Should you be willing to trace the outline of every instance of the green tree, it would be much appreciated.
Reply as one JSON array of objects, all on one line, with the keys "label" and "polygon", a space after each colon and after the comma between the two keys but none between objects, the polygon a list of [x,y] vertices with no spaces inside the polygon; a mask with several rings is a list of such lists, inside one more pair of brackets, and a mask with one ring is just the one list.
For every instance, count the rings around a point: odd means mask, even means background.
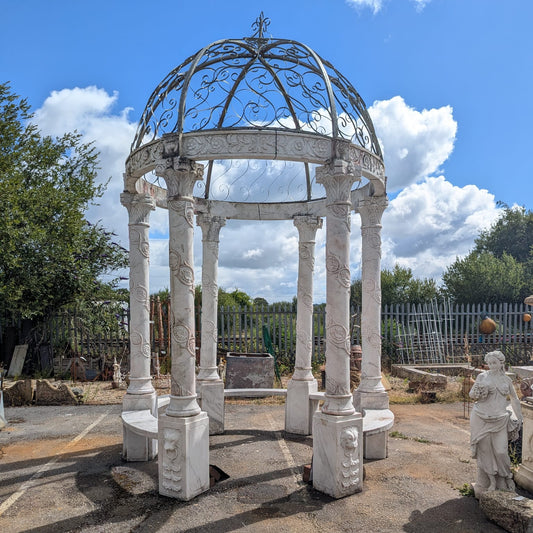
[{"label": "green tree", "polygon": [[99,224],[91,224],[85,219],[84,213],[90,204],[104,193],[104,187],[96,184],[97,166],[97,154],[92,146],[81,142],[80,134],[71,133],[56,139],[41,135],[36,126],[30,122],[32,116],[27,101],[12,93],[8,84],[0,84],[0,203],[3,215],[0,229],[0,307],[23,318],[37,319],[62,306],[80,299],[108,299],[119,278],[115,277],[103,282],[102,275],[111,276],[116,269],[127,265],[127,252],[112,240],[112,235]]},{"label": "green tree", "polygon": [[505,206],[502,216],[494,223],[490,229],[482,232],[476,240],[475,251],[479,253],[484,252],[489,252],[500,259],[505,253],[511,256],[520,263],[527,263],[532,260],[533,246],[533,212],[522,207],[518,207],[510,208]]},{"label": "green tree", "polygon": [[457,303],[487,303],[514,302],[518,301],[523,293],[524,283],[524,265],[511,256],[504,252],[501,258],[496,256],[489,252],[478,252],[474,251],[463,259],[458,259],[443,273],[444,293]]},{"label": "green tree", "polygon": [[[407,303],[418,304],[430,301],[439,296],[440,292],[434,279],[429,278],[419,279],[414,277],[411,269],[395,265],[392,270],[384,269],[381,272],[382,305],[389,305],[401,303]],[[360,305],[362,298],[362,283],[361,279],[355,279],[351,286],[351,305]]]}]

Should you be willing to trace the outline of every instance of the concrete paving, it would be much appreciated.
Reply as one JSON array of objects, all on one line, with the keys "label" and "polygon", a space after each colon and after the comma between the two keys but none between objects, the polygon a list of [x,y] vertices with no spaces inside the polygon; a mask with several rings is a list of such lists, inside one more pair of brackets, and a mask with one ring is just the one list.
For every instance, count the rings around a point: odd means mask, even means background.
[{"label": "concrete paving", "polygon": [[312,438],[283,435],[284,405],[248,402],[226,404],[226,433],[210,438],[210,461],[231,476],[191,502],[180,502],[159,495],[157,489],[157,463],[124,463],[121,458],[120,406],[23,407],[6,409],[7,427],[0,431],[0,532],[124,532],[128,531],[151,532],[322,532],[477,532],[489,533],[503,530],[487,520],[473,497],[462,496],[458,489],[475,478],[475,463],[469,456],[469,421],[464,417],[463,404],[401,405],[392,407],[396,420],[393,436],[389,440],[389,459],[365,463],[366,477],[363,492],[340,500],[334,500],[316,491],[302,480],[303,466],[311,461]]}]

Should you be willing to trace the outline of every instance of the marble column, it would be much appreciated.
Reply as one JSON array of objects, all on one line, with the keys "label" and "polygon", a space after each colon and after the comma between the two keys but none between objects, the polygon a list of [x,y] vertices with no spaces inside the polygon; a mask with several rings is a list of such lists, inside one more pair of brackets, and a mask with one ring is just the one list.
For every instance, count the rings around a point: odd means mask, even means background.
[{"label": "marble column", "polygon": [[[149,216],[151,211],[155,209],[155,204],[150,195],[125,192],[121,194],[121,203],[127,208],[129,217],[130,311],[129,329],[130,337],[130,374],[128,390],[123,400],[122,411],[131,411],[148,410],[156,416],[157,403],[155,390],[152,384],[150,371],[151,353],[149,319]],[[157,440],[135,434],[124,427],[123,434],[123,458],[128,461],[146,461],[154,458],[157,453]]]},{"label": "marble column", "polygon": [[389,405],[388,395],[383,387],[381,375],[381,217],[388,204],[387,197],[370,197],[359,201],[358,210],[361,217],[362,251],[362,296],[361,329],[362,356],[360,385],[354,393],[354,404],[357,410],[370,409],[388,409]]},{"label": "marble column", "polygon": [[327,287],[326,310],[326,387],[325,400],[321,410],[313,416],[313,487],[336,498],[342,497],[362,490],[363,454],[363,435],[361,414],[355,412],[350,389],[349,359],[350,355],[349,315],[350,277],[349,260],[351,195],[351,185],[360,178],[360,169],[342,160],[336,160],[316,170],[316,182],[324,185],[326,192],[326,280]]},{"label": "marble column", "polygon": [[206,413],[202,412],[197,402],[195,376],[194,267],[193,245],[194,229],[194,200],[192,195],[195,182],[202,179],[203,166],[184,158],[172,157],[157,161],[155,173],[164,178],[167,186],[169,219],[169,253],[171,312],[171,389],[170,402],[164,415],[160,417],[158,426],[160,454],[159,461],[159,490],[160,494],[187,501],[209,488],[209,421]]},{"label": "marble column", "polygon": [[315,238],[317,229],[322,228],[322,219],[318,217],[306,216],[296,216],[293,221],[299,233],[299,262],[298,266],[296,344],[295,371],[287,387],[287,392],[285,418],[285,432],[306,435],[311,435],[314,411],[309,401],[309,394],[318,391],[318,384],[312,373],[312,354],[313,332],[312,326],[313,312],[313,277],[315,258]]},{"label": "marble column", "polygon": [[217,361],[217,355],[218,333],[217,329],[218,305],[218,267],[219,237],[220,229],[226,224],[226,218],[204,214],[198,214],[196,224],[202,228],[202,235],[203,262],[202,267],[202,302],[200,368],[197,378],[198,389],[201,394],[201,408],[209,415],[209,434],[222,434],[224,430],[224,384],[218,372]]}]

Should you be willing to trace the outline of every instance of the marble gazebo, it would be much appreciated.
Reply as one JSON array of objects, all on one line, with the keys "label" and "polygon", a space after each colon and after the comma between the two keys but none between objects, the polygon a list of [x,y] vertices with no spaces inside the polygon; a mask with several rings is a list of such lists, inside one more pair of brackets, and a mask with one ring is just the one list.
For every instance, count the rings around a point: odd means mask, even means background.
[{"label": "marble gazebo", "polygon": [[[224,432],[224,385],[217,371],[217,279],[219,235],[227,220],[292,220],[299,233],[299,261],[297,299],[297,341],[295,370],[286,390],[286,432],[313,436],[313,483],[315,488],[337,498],[362,490],[363,442],[365,457],[386,458],[388,430],[393,419],[381,378],[380,301],[381,216],[387,205],[385,174],[381,149],[364,102],[346,78],[305,44],[265,36],[268,22],[262,15],[253,26],[255,33],[249,38],[220,40],[207,46],[180,64],[156,87],[145,108],[126,165],[121,202],[129,212],[131,317],[130,322],[130,382],[123,404],[124,458],[131,461],[154,459],[159,449],[159,493],[186,501],[209,489],[209,434]],[[166,409],[158,418],[158,401],[150,377],[149,308],[149,216],[156,207],[168,210],[171,308],[171,392]],[[316,232],[326,222],[327,319],[326,330],[326,392],[319,393],[311,369],[314,252]],[[350,223],[352,210],[361,217],[363,306],[361,322],[362,370],[360,386],[351,393],[349,365]],[[201,347],[199,374],[195,367],[195,347],[193,245],[195,221],[203,236]],[[276,178],[256,167],[281,169]],[[240,173],[227,172],[238,161]]]}]

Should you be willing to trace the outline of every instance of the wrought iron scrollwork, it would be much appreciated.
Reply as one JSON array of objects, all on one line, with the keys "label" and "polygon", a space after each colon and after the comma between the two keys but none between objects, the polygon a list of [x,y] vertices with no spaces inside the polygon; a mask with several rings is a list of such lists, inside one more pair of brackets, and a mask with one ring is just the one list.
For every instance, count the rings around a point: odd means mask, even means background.
[{"label": "wrought iron scrollwork", "polygon": [[168,74],[151,95],[141,118],[131,151],[166,133],[241,128],[270,129],[311,132],[318,135],[349,140],[382,158],[381,150],[364,101],[347,79],[330,64],[305,45],[291,40],[267,38],[265,33],[270,21],[262,13],[252,26],[254,34],[249,38],[221,40],[211,44],[190,57]]}]

